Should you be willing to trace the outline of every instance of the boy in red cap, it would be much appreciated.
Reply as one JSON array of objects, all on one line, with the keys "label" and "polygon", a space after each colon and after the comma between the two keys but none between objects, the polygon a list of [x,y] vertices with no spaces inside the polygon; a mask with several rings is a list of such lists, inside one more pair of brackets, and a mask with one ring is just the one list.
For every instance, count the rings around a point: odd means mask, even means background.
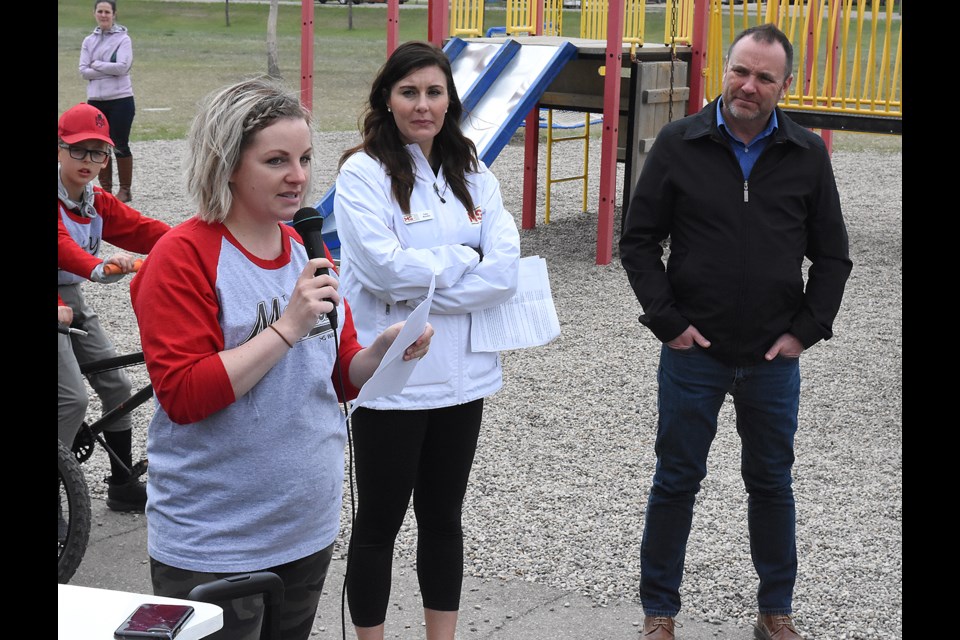
[{"label": "boy in red cap", "polygon": [[[62,306],[72,309],[73,323],[87,331],[87,336],[58,334],[58,437],[67,447],[71,446],[86,414],[88,399],[79,363],[117,355],[114,345],[104,330],[95,311],[86,304],[80,285],[86,281],[113,283],[135,270],[135,257],[128,252],[146,254],[170,227],[161,221],[146,217],[92,183],[109,159],[112,142],[106,117],[95,107],[81,102],[60,116],[58,127],[58,320],[65,317]],[[129,473],[132,465],[131,418],[126,416],[104,431],[105,441],[120,459],[110,459],[111,475],[108,479],[107,506],[114,511],[143,511],[146,500],[145,485]],[[89,382],[100,398],[104,414],[129,398],[132,384],[121,369],[89,377]],[[98,256],[104,241],[122,249],[105,260]],[[104,271],[107,264],[115,265],[121,273],[109,274]]]}]

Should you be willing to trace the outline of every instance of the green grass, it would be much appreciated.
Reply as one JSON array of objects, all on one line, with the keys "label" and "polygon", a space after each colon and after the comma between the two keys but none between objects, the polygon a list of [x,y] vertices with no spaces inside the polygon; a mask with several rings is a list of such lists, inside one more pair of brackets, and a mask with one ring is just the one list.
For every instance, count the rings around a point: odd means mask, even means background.
[{"label": "green grass", "polygon": [[[226,26],[225,3],[168,2],[160,0],[124,0],[118,7],[118,22],[129,28],[134,48],[133,82],[138,111],[131,135],[131,140],[176,139],[184,137],[200,99],[212,90],[243,77],[266,72],[266,31],[268,4],[229,4],[230,27]],[[386,55],[386,4],[353,7],[353,29],[348,29],[348,7],[330,2],[315,5],[314,26],[314,114],[319,130],[355,130],[370,84]],[[78,74],[80,42],[96,27],[90,0],[58,0],[58,113],[86,99],[86,83]],[[281,75],[292,88],[300,88],[301,7],[281,4],[278,15],[278,46]],[[400,13],[399,40],[427,39],[427,6],[407,4]],[[503,25],[506,18],[501,5],[485,4],[484,28]],[[579,11],[564,12],[564,35],[579,35]],[[663,34],[663,11],[648,17],[647,32]]]},{"label": "green grass", "polygon": [[[267,72],[266,35],[268,5],[230,4],[230,27],[226,26],[224,3],[183,3],[154,0],[125,0],[118,8],[118,21],[129,28],[134,48],[133,82],[138,111],[131,136],[133,140],[175,139],[184,137],[199,100],[214,89],[247,76]],[[316,5],[314,24],[314,113],[320,130],[354,130],[371,81],[386,56],[386,6],[353,8],[353,30],[347,28],[348,6]],[[88,0],[58,1],[58,113],[86,99],[86,84],[78,72],[80,43],[96,27]],[[281,74],[290,88],[300,88],[300,6],[280,5],[278,19],[278,49]],[[400,23],[400,40],[426,39],[426,9],[403,10]]]}]

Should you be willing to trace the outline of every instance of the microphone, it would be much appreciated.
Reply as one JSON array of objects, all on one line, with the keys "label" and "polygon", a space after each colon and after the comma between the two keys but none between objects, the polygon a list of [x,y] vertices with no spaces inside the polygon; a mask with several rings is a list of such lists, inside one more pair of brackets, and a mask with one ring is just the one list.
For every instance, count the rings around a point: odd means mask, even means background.
[{"label": "microphone", "polygon": [[[305,207],[296,212],[292,224],[303,240],[309,260],[320,257],[326,257],[322,235],[323,219],[315,208]],[[333,310],[326,314],[332,329],[337,330],[337,309],[335,304]],[[315,276],[328,274],[328,268],[317,268]]]},{"label": "microphone", "polygon": [[446,200],[442,196],[437,184],[434,181],[433,188],[441,203],[446,204]]}]

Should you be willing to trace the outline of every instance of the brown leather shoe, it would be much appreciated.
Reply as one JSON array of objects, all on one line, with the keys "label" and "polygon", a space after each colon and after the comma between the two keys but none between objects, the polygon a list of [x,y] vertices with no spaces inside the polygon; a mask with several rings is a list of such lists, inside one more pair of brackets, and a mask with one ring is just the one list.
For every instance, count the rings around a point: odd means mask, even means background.
[{"label": "brown leather shoe", "polygon": [[754,635],[756,640],[804,640],[797,631],[792,620],[792,616],[783,614],[758,614],[757,622],[754,629]]},{"label": "brown leather shoe", "polygon": [[645,616],[642,636],[643,640],[673,640],[675,636],[674,634],[675,624],[674,618],[662,616]]}]

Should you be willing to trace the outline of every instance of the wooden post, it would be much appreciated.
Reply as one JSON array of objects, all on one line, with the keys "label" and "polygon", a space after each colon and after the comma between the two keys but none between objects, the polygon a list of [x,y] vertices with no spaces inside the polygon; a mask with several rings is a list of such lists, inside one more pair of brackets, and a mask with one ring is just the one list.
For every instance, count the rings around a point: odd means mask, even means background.
[{"label": "wooden post", "polygon": [[[624,180],[624,195],[622,209],[625,214],[631,192],[636,184],[645,159],[662,127],[670,121],[671,113],[674,120],[684,117],[684,105],[688,103],[690,89],[687,85],[687,62],[677,60],[672,62],[643,62],[635,64],[634,93],[631,97],[630,122],[633,134],[626,152],[626,164]],[[671,93],[671,72],[673,76],[673,88]]]}]

